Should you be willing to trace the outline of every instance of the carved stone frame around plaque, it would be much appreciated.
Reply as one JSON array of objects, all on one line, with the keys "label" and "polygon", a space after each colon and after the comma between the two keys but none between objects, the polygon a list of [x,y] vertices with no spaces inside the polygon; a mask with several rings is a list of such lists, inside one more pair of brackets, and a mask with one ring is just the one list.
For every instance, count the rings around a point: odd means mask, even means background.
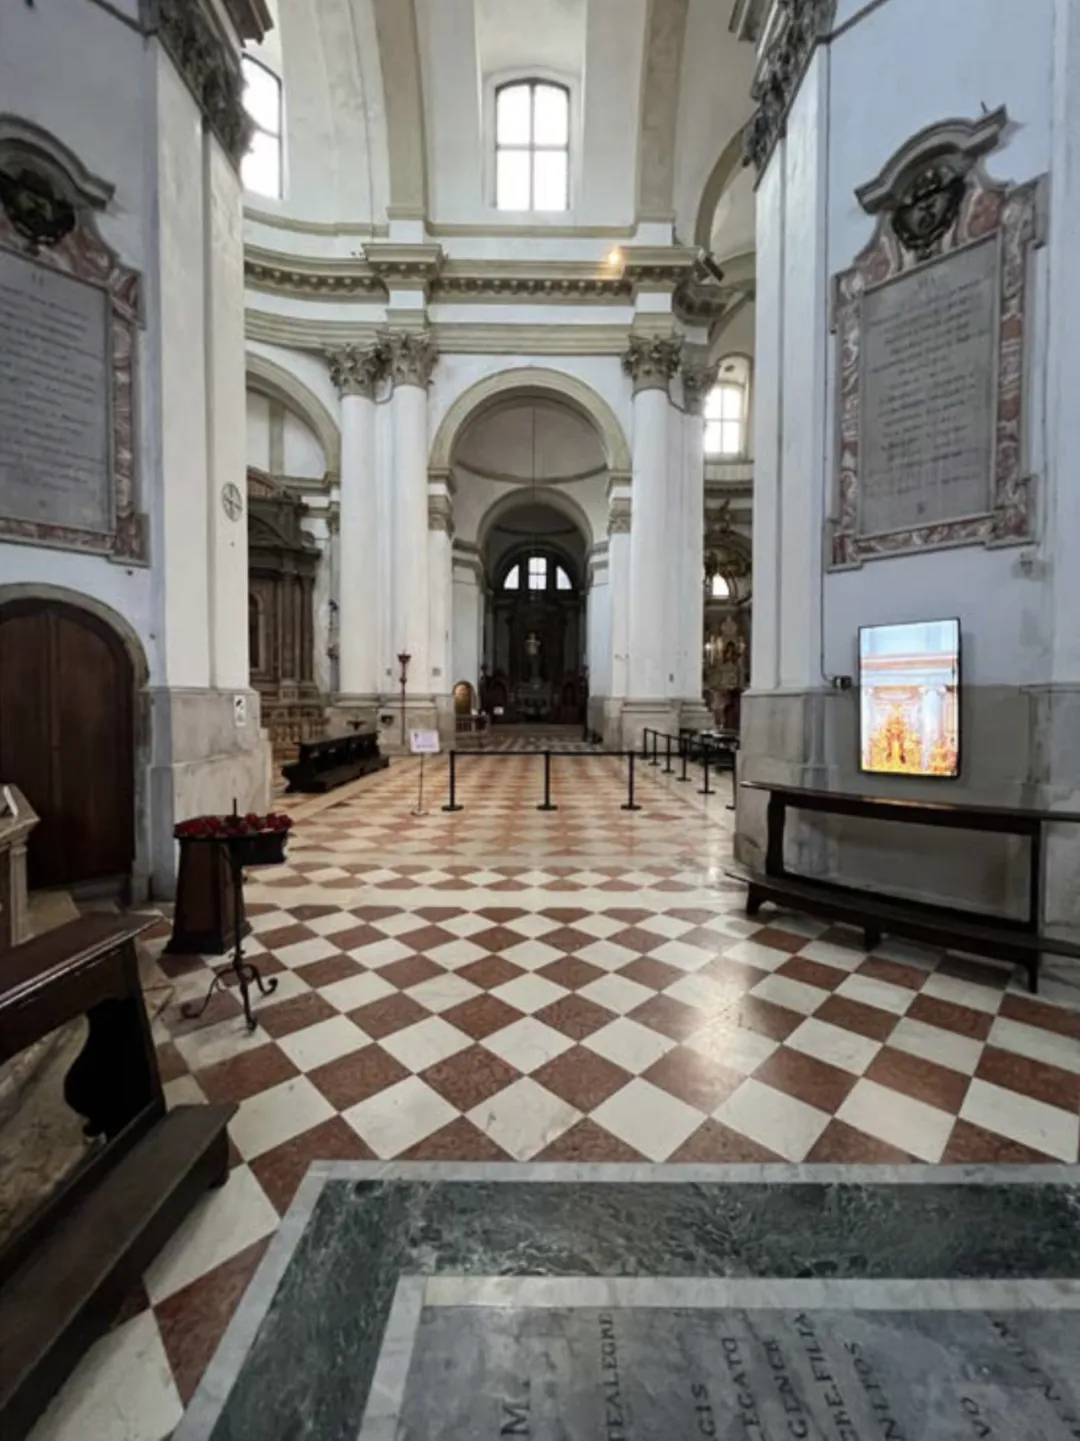
[{"label": "carved stone frame around plaque", "polygon": [[48,132],[20,118],[0,114],[0,250],[90,285],[106,293],[107,368],[110,376],[108,430],[109,528],[94,530],[0,515],[0,540],[102,555],[124,565],[148,563],[147,518],[141,511],[137,456],[136,399],[137,334],[141,323],[141,276],[123,264],[99,234],[93,212],[108,205],[114,188],[87,171],[75,154]]},{"label": "carved stone frame around plaque", "polygon": [[[1045,240],[1046,177],[1014,186],[993,182],[983,171],[980,159],[996,147],[1009,120],[1003,107],[974,121],[952,120],[926,128],[905,144],[875,179],[855,192],[865,211],[879,218],[872,239],[850,268],[833,277],[832,328],[837,337],[836,470],[835,512],[828,539],[827,563],[830,569],[856,568],[869,559],[972,544],[991,546],[1031,543],[1035,537],[1036,479],[1027,472],[1024,422],[1027,340],[1032,292],[1029,252]],[[863,392],[863,306],[865,297],[890,283],[985,242],[996,247],[996,300],[993,389],[985,509],[919,526],[868,533],[860,523]]]}]

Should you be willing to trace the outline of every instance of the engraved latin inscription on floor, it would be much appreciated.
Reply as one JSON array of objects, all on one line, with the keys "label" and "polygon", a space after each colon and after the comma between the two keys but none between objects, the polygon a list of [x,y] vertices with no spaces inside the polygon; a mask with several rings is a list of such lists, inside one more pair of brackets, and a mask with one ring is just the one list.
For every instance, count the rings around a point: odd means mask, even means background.
[{"label": "engraved latin inscription on floor", "polygon": [[400,1417],[399,1441],[458,1441],[462,1438],[528,1437],[541,1441],[686,1441],[696,1438],[746,1438],[750,1441],[957,1441],[964,1437],[1009,1441],[1038,1436],[1045,1441],[1080,1437],[1080,1409],[1075,1390],[1080,1350],[1071,1315],[930,1310],[867,1312],[746,1310],[429,1307],[421,1315]]},{"label": "engraved latin inscription on floor", "polygon": [[0,516],[103,532],[109,529],[110,501],[108,426],[109,409],[108,302],[105,291],[0,249]]},{"label": "engraved latin inscription on floor", "polygon": [[866,535],[929,525],[986,513],[990,509],[993,453],[998,241],[992,239],[967,247],[866,293],[862,301],[859,532]]}]

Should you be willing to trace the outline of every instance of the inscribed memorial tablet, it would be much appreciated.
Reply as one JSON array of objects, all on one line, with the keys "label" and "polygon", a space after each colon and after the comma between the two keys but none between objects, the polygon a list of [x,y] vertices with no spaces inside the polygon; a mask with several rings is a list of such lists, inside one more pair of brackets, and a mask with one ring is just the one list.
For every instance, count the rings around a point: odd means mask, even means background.
[{"label": "inscribed memorial tablet", "polygon": [[102,289],[0,249],[0,515],[6,518],[105,533],[112,529],[109,454],[110,379],[108,296]]}]

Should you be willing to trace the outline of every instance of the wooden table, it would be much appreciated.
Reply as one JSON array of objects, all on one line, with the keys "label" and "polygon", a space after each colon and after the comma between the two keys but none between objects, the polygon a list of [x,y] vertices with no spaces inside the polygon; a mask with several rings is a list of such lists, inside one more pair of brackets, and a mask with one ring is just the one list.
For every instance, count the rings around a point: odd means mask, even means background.
[{"label": "wooden table", "polygon": [[[739,789],[768,795],[765,869],[736,872],[748,883],[747,913],[755,916],[764,900],[861,926],[868,950],[879,944],[883,933],[892,933],[933,945],[986,955],[1026,967],[1031,991],[1037,990],[1040,955],[1043,951],[1080,958],[1080,944],[1040,933],[1045,826],[1049,824],[1080,824],[1080,813],[824,791],[769,782],[747,781]],[[1029,842],[1029,878],[1026,917],[1016,918],[928,903],[788,872],[784,857],[785,828],[788,809],[877,821],[1019,837]]]}]

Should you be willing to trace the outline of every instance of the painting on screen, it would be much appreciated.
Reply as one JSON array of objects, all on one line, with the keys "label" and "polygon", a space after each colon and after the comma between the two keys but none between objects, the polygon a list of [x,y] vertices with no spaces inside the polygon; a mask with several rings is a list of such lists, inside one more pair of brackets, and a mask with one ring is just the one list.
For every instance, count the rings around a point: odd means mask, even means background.
[{"label": "painting on screen", "polygon": [[959,621],[945,620],[861,628],[860,633],[860,727],[861,769],[865,772],[947,777],[959,774]]}]

